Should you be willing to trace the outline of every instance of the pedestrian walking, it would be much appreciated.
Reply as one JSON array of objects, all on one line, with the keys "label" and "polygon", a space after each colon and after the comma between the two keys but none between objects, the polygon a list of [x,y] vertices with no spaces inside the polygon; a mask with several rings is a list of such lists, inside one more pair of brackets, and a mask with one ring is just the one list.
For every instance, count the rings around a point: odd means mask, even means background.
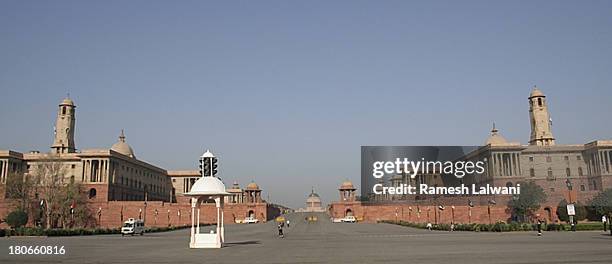
[{"label": "pedestrian walking", "polygon": [[536,235],[541,236],[542,234],[542,220],[538,219],[537,220],[537,228],[538,234]]},{"label": "pedestrian walking", "polygon": [[607,230],[607,224],[608,220],[606,216],[607,215],[603,215],[602,217],[603,231],[606,232]]},{"label": "pedestrian walking", "polygon": [[290,222],[291,221],[287,220],[287,228],[291,227],[290,226]]},{"label": "pedestrian walking", "polygon": [[278,224],[278,235],[280,238],[284,238],[283,229],[283,227],[282,222]]},{"label": "pedestrian walking", "polygon": [[429,221],[426,226],[426,227],[430,232],[432,229],[432,225]]},{"label": "pedestrian walking", "polygon": [[450,228],[450,232],[453,232],[455,228],[455,226],[453,222],[451,222]]}]

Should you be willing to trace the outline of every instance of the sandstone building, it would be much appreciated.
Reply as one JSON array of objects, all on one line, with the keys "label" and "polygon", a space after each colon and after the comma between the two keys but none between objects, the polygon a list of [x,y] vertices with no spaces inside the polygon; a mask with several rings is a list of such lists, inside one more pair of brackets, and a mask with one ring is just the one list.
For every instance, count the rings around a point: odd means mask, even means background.
[{"label": "sandstone building", "polygon": [[[604,189],[612,188],[612,140],[599,140],[577,145],[558,145],[553,134],[551,120],[546,96],[535,86],[528,99],[531,134],[527,145],[507,141],[494,126],[489,137],[483,146],[465,156],[465,160],[484,160],[486,164],[486,173],[462,179],[465,184],[504,186],[515,186],[518,181],[533,181],[544,189],[548,200],[541,207],[540,214],[549,221],[557,221],[556,210],[558,203],[563,200],[585,204],[594,196]],[[353,184],[343,183],[339,190],[341,191],[340,201],[332,204],[331,214],[335,217],[341,217],[349,213],[355,213],[364,220],[397,219],[406,219],[411,216],[411,221],[430,221],[442,219],[443,214],[452,214],[452,217],[443,218],[448,222],[453,220],[462,222],[475,221],[485,222],[498,220],[507,221],[511,216],[505,211],[508,197],[499,196],[481,197],[476,202],[479,206],[467,208],[465,201],[453,201],[453,197],[440,197],[437,204],[443,207],[432,206],[429,200],[426,207],[412,196],[403,203],[393,203],[398,197],[375,196],[370,199],[377,201],[376,206],[354,200],[354,189],[346,188]],[[398,175],[392,179],[392,187],[400,184],[414,184],[418,178],[412,179]],[[443,208],[444,203],[453,205],[449,210],[448,206]]]},{"label": "sandstone building", "polygon": [[[59,103],[54,131],[54,138],[50,152],[45,153],[37,151],[23,153],[10,150],[0,150],[0,220],[11,210],[5,190],[8,177],[30,177],[36,174],[40,164],[58,163],[64,183],[75,182],[81,183],[87,193],[88,200],[99,215],[98,224],[104,226],[119,226],[124,219],[142,217],[151,209],[150,215],[155,215],[156,220],[162,211],[167,211],[167,220],[159,225],[170,224],[175,217],[174,225],[190,219],[180,216],[182,206],[185,213],[189,212],[189,204],[183,193],[188,192],[195,181],[202,175],[196,170],[185,170],[169,171],[137,158],[133,149],[128,143],[122,129],[117,141],[109,149],[78,149],[74,140],[76,123],[76,105],[69,97]],[[261,197],[261,191],[255,183],[250,184],[244,191],[236,183],[230,191],[233,195],[225,199],[229,205],[225,208],[234,216],[227,220],[231,221],[253,215],[263,221],[267,220],[268,205]],[[44,194],[37,192],[36,196],[44,200]],[[112,215],[113,219],[104,220]]]}]

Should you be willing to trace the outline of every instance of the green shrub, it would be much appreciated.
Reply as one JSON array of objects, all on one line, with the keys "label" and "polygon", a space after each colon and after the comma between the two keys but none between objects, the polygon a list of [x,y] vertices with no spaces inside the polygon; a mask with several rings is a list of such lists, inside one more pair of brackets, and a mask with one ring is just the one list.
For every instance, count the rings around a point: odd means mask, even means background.
[{"label": "green shrub", "polygon": [[9,226],[14,229],[15,228],[21,227],[26,225],[28,220],[28,216],[26,212],[22,210],[16,210],[9,213],[6,218],[6,221]]},{"label": "green shrub", "polygon": [[[602,230],[603,232],[603,224],[600,222],[590,222],[586,223],[578,223],[576,226],[576,230],[579,231],[587,231]],[[569,230],[572,228],[568,226],[567,230]]]}]

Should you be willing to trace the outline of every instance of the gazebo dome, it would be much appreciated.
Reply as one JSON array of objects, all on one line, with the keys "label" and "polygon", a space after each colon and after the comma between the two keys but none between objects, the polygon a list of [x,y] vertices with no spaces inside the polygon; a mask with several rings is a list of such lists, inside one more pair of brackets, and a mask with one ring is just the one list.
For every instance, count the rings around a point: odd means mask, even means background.
[{"label": "gazebo dome", "polygon": [[122,129],[120,137],[119,135],[119,141],[112,145],[111,150],[115,151],[124,155],[128,156],[135,159],[135,155],[133,150],[130,145],[126,143],[125,138],[124,132]]},{"label": "gazebo dome", "polygon": [[211,158],[216,157],[209,151],[211,150],[207,150],[201,157],[202,158]]},{"label": "gazebo dome", "polygon": [[250,182],[252,183],[249,183],[246,187],[247,190],[259,190],[259,186],[254,182]]},{"label": "gazebo dome", "polygon": [[341,184],[340,189],[354,189],[354,187],[351,181],[347,180],[346,180]]},{"label": "gazebo dome", "polygon": [[184,194],[187,195],[193,196],[204,195],[229,195],[226,191],[225,185],[217,178],[208,176],[209,177],[202,177],[196,181],[189,192]]}]

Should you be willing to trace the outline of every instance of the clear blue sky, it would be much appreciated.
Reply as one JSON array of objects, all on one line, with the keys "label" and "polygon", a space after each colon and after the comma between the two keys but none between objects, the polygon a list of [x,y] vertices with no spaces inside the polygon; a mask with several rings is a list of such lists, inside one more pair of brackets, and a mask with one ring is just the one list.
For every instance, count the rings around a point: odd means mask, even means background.
[{"label": "clear blue sky", "polygon": [[360,145],[468,145],[484,143],[493,120],[507,139],[527,143],[529,132],[527,97],[534,84],[548,95],[554,125],[553,131],[560,144],[580,143],[612,137],[612,1],[419,1],[162,1],[0,1],[0,149],[47,151],[51,145],[57,104],[68,92],[77,104],[77,148],[110,148],[123,128],[138,158],[168,169],[196,169],[198,156],[208,147],[221,157],[221,172],[226,185],[237,179],[243,186],[254,179],[275,202],[300,207],[313,185],[326,203],[338,199],[337,186],[347,177],[358,185]]}]

